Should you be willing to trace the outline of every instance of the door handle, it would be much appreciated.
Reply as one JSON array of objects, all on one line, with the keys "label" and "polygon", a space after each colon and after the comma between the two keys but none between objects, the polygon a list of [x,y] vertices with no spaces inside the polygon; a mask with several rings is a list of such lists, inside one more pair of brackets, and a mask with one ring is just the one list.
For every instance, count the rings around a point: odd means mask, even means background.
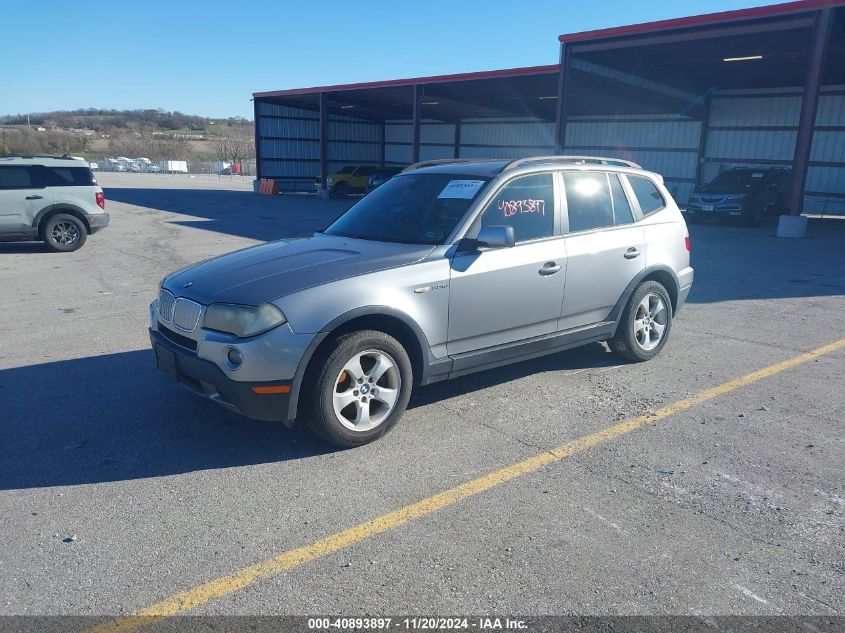
[{"label": "door handle", "polygon": [[627,249],[628,250],[624,253],[624,257],[627,259],[633,259],[639,256],[640,255],[640,251],[635,247],[631,247]]},{"label": "door handle", "polygon": [[26,196],[25,200],[36,200],[43,199],[43,196],[39,195],[29,195],[31,196]]},{"label": "door handle", "polygon": [[548,262],[539,270],[539,274],[544,275],[551,275],[556,273],[561,270],[561,266],[553,262]]}]

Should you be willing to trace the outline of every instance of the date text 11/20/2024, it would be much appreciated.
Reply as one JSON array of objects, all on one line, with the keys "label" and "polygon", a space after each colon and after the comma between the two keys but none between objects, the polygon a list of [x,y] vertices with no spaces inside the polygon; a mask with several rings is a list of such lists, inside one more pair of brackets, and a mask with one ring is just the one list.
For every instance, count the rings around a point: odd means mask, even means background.
[{"label": "date text 11/20/2024", "polygon": [[507,618],[491,617],[468,618],[462,617],[410,617],[402,618],[380,617],[323,617],[323,618],[308,618],[308,629],[313,630],[387,630],[396,628],[410,630],[524,630],[528,628],[528,624],[523,620]]}]

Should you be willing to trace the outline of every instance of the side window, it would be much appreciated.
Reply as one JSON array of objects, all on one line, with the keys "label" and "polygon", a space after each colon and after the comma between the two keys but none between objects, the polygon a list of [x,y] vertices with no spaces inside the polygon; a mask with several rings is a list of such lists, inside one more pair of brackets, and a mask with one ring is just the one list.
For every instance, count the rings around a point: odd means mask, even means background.
[{"label": "side window", "polygon": [[0,189],[21,189],[34,188],[39,186],[35,180],[33,171],[26,166],[2,166],[0,169]]},{"label": "side window", "polygon": [[633,224],[634,220],[633,213],[617,174],[607,174],[610,184],[612,198],[614,218],[614,224],[617,225]]},{"label": "side window", "polygon": [[92,173],[89,168],[71,167],[44,167],[48,186],[90,186],[96,184]]},{"label": "side window", "polygon": [[666,203],[662,195],[652,181],[646,177],[628,175],[627,177],[641,208],[643,215],[647,215],[665,207]]},{"label": "side window", "polygon": [[566,195],[569,223],[569,232],[576,232],[613,226],[613,204],[609,188],[607,175],[599,172],[564,172],[563,177]]},{"label": "side window", "polygon": [[554,192],[553,177],[551,173],[545,173],[518,178],[506,184],[489,203],[480,217],[480,227],[493,226],[514,226],[515,242],[519,242],[552,236],[554,232]]}]

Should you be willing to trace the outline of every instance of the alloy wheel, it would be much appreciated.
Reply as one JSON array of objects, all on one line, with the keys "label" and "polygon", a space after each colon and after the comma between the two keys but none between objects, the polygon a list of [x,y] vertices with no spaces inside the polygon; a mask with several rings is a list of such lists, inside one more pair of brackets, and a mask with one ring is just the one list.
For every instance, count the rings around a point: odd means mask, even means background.
[{"label": "alloy wheel", "polygon": [[668,321],[668,310],[662,297],[658,294],[653,292],[646,295],[638,306],[634,317],[633,326],[636,342],[644,351],[649,351],[657,347],[663,339]]},{"label": "alloy wheel", "polygon": [[371,349],[356,354],[345,364],[335,380],[333,398],[333,408],[338,420],[348,429],[358,432],[368,431],[380,425],[393,411],[400,394],[401,378],[397,364],[386,352]]},{"label": "alloy wheel", "polygon": [[78,241],[80,234],[78,227],[72,222],[63,220],[55,224],[51,230],[51,236],[54,241],[61,246],[69,246]]}]

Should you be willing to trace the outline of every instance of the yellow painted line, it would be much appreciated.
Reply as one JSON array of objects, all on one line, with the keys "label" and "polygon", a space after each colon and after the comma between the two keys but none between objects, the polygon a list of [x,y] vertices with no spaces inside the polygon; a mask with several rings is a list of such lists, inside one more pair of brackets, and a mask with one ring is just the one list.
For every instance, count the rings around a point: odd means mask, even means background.
[{"label": "yellow painted line", "polygon": [[422,500],[321,539],[179,593],[141,609],[131,615],[110,620],[89,630],[89,633],[124,633],[137,630],[160,618],[172,616],[201,606],[211,601],[245,588],[261,580],[295,568],[396,528],[548,465],[693,407],[704,402],[816,359],[826,354],[845,348],[845,338],[806,353],[750,373],[661,408],[653,414],[636,417],[573,440],[546,452],[538,454]]}]

